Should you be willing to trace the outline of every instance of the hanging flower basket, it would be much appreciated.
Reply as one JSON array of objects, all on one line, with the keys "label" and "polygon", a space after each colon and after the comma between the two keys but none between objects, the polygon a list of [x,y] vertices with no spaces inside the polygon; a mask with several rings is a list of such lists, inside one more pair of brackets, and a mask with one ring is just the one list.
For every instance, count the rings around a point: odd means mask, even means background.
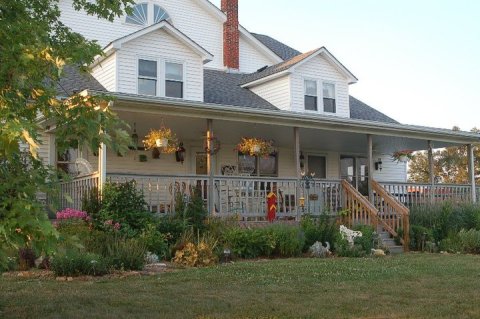
[{"label": "hanging flower basket", "polygon": [[253,156],[261,156],[265,157],[275,152],[273,145],[273,141],[267,141],[262,139],[256,138],[249,138],[243,137],[240,143],[237,145],[236,150],[244,154],[247,154]]},{"label": "hanging flower basket", "polygon": [[412,150],[402,150],[393,153],[392,158],[394,161],[402,163],[406,163],[410,160],[412,160],[414,155],[413,154],[414,151]]},{"label": "hanging flower basket", "polygon": [[174,153],[177,149],[178,145],[178,141],[175,134],[168,128],[163,127],[157,131],[152,129],[143,141],[144,145],[147,150],[158,148],[160,152],[170,154]]}]

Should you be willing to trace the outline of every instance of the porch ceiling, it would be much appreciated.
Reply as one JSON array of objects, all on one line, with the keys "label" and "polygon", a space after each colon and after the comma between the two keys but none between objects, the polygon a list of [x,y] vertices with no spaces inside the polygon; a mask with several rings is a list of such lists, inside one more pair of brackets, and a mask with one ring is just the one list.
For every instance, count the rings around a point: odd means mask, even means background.
[{"label": "porch ceiling", "polygon": [[[157,129],[164,125],[172,129],[182,142],[203,143],[206,135],[207,120],[200,118],[141,113],[128,111],[118,111],[119,116],[133,127],[136,122],[136,129],[140,139],[146,135],[150,129]],[[241,137],[248,136],[274,140],[276,147],[293,148],[294,143],[293,128],[271,124],[225,120],[213,120],[214,134],[223,145],[237,144]],[[367,141],[366,134],[362,133],[306,128],[300,128],[300,143],[301,149],[338,152],[348,154],[367,154]],[[390,154],[395,151],[404,149],[421,150],[427,149],[427,140],[389,136],[379,136],[373,135],[375,154]],[[435,148],[453,146],[458,144],[443,142],[432,142]]]}]

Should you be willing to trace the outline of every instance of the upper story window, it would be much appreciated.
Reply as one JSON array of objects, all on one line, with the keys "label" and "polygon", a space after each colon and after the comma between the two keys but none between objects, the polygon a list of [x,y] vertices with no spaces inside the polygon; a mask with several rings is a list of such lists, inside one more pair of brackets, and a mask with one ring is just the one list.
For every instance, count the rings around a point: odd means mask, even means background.
[{"label": "upper story window", "polygon": [[323,83],[323,98],[324,112],[335,113],[336,113],[336,109],[335,88],[335,84],[329,83]]},{"label": "upper story window", "polygon": [[147,95],[153,95],[153,96],[157,95],[157,61],[146,60],[140,59],[138,63],[138,94]]},{"label": "upper story window", "polygon": [[165,97],[183,98],[183,64],[167,62],[165,64]]},{"label": "upper story window", "polygon": [[154,24],[164,20],[171,21],[169,14],[159,5],[145,2],[144,3],[140,3],[134,6],[133,9],[132,14],[126,17],[125,22],[128,23],[142,26],[146,26],[150,24]]},{"label": "upper story window", "polygon": [[305,80],[304,84],[305,90],[304,94],[305,98],[305,110],[316,111],[318,110],[318,105],[317,86],[317,82],[312,80]]}]

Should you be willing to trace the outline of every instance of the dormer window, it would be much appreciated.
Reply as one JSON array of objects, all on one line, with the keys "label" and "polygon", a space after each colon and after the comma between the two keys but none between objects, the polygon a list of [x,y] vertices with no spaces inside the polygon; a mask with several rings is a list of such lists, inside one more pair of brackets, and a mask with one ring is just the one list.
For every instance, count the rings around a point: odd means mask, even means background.
[{"label": "dormer window", "polygon": [[305,80],[304,83],[304,102],[305,110],[312,111],[317,111],[318,109],[317,82],[312,80]]},{"label": "dormer window", "polygon": [[336,109],[335,88],[335,84],[331,83],[323,83],[323,98],[324,112],[332,113],[336,113]]},{"label": "dormer window", "polygon": [[140,59],[138,66],[138,94],[145,95],[150,95],[154,96],[157,95],[157,61],[148,60]]},{"label": "dormer window", "polygon": [[[169,14],[160,6],[156,4],[153,4],[145,2],[137,4],[133,7],[132,14],[127,16],[125,20],[126,23],[142,26],[146,26],[148,25],[157,23],[164,20],[171,22]],[[153,12],[152,16],[149,12]]]},{"label": "dormer window", "polygon": [[179,98],[183,98],[183,64],[167,62],[165,64],[165,96],[168,97]]}]

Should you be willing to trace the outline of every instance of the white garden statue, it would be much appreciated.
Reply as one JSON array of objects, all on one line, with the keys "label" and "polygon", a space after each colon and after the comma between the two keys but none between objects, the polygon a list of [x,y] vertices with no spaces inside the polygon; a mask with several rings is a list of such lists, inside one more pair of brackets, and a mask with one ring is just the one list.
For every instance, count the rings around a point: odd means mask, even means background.
[{"label": "white garden statue", "polygon": [[362,232],[358,231],[354,231],[350,229],[343,225],[341,225],[340,228],[340,233],[342,237],[342,239],[346,239],[351,246],[353,246],[354,242],[354,239],[358,237],[362,237]]}]

